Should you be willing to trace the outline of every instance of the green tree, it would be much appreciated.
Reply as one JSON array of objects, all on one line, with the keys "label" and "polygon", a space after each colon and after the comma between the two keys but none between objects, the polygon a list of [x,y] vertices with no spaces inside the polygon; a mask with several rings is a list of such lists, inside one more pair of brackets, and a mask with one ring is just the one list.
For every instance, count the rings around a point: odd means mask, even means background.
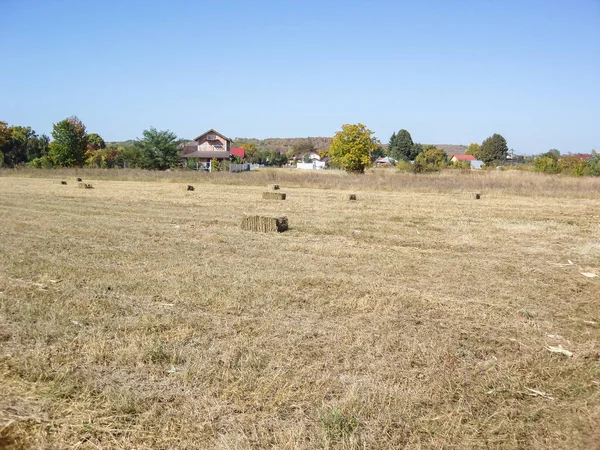
[{"label": "green tree", "polygon": [[546,154],[546,155],[551,157],[557,161],[561,156],[561,152],[557,149],[550,149]]},{"label": "green tree", "polygon": [[247,142],[247,143],[242,144],[241,147],[244,148],[245,158],[248,162],[253,163],[258,163],[258,150],[255,144],[251,142]]},{"label": "green tree", "polygon": [[408,160],[414,161],[418,155],[424,151],[424,149],[423,145],[419,143],[415,143],[411,148],[411,149]]},{"label": "green tree", "polygon": [[179,160],[177,152],[177,136],[168,130],[159,131],[152,127],[148,130],[144,130],[142,139],[137,140],[135,144],[140,150],[141,159],[140,164],[142,168],[156,170],[165,170],[178,165]]},{"label": "green tree", "polygon": [[396,145],[396,140],[397,136],[395,131],[394,131],[389,140],[388,146],[387,149],[387,155],[390,156],[392,155],[392,152]]},{"label": "green tree", "polygon": [[107,148],[104,139],[96,133],[89,133],[91,134],[87,134],[87,146],[88,150],[90,149],[95,150]]},{"label": "green tree", "polygon": [[534,171],[546,173],[553,174],[559,173],[561,170],[556,159],[548,154],[543,154],[535,158],[534,165]]},{"label": "green tree", "polygon": [[505,161],[508,150],[507,143],[504,137],[499,134],[495,134],[483,141],[480,151],[479,158],[487,165],[495,161]]},{"label": "green tree", "polygon": [[47,153],[49,139],[45,136],[38,136],[30,127],[16,126],[9,127],[5,122],[0,122],[0,150],[4,156],[4,166],[13,167],[19,164],[23,164],[28,162]]},{"label": "green tree", "polygon": [[471,155],[478,159],[480,158],[480,154],[481,146],[477,143],[471,143],[468,148],[465,154]]},{"label": "green tree", "polygon": [[413,155],[413,149],[414,143],[410,134],[407,130],[401,129],[396,135],[391,137],[388,152],[391,157],[397,160],[410,160]]},{"label": "green tree", "polygon": [[447,154],[443,151],[434,146],[428,145],[424,147],[424,151],[417,156],[413,165],[413,171],[417,173],[438,171],[447,165]]},{"label": "green tree", "polygon": [[292,146],[292,150],[294,154],[300,153],[304,154],[307,153],[316,152],[316,148],[315,146],[310,140],[306,139],[296,143]]},{"label": "green tree", "polygon": [[364,173],[364,169],[371,165],[371,155],[379,146],[377,140],[370,136],[374,133],[361,123],[357,124],[344,124],[341,131],[336,132],[331,144],[330,151],[331,158],[333,162],[338,164],[345,170],[349,172]]},{"label": "green tree", "polygon": [[85,155],[87,143],[85,126],[75,115],[55,124],[54,124],[52,133],[53,141],[50,142],[48,154],[54,165],[59,167],[82,166],[85,160]]}]

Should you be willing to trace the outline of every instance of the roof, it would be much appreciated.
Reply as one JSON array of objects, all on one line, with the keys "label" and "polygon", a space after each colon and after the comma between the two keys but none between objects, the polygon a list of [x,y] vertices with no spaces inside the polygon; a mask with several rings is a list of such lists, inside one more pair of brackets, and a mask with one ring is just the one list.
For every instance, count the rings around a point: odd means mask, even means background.
[{"label": "roof", "polygon": [[230,150],[233,155],[238,156],[241,158],[244,158],[245,156],[245,149],[240,147],[241,148],[231,148]]},{"label": "roof", "polygon": [[473,155],[461,154],[457,154],[453,155],[453,157],[460,161],[476,161],[476,159]]},{"label": "roof", "polygon": [[477,160],[471,160],[470,163],[471,167],[477,169],[481,169],[484,164],[483,161]]},{"label": "roof", "polygon": [[214,159],[212,158],[221,159],[229,159],[232,153],[228,151],[197,151],[182,155],[182,158],[205,158]]},{"label": "roof", "polygon": [[215,134],[230,142],[233,141],[220,133],[213,129],[211,129],[209,130],[195,138],[194,141],[197,141],[204,136],[208,134]]}]

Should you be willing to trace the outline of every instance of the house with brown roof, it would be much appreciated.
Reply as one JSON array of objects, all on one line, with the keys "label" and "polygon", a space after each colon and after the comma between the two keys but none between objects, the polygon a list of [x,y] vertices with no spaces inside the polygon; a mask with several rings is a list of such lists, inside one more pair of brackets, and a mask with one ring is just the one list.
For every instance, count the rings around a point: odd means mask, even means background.
[{"label": "house with brown roof", "polygon": [[210,170],[210,164],[211,160],[215,159],[219,161],[228,160],[232,159],[231,144],[231,140],[213,129],[211,129],[194,139],[195,144],[191,145],[185,145],[183,151],[182,158],[184,161],[195,160],[197,166]]}]

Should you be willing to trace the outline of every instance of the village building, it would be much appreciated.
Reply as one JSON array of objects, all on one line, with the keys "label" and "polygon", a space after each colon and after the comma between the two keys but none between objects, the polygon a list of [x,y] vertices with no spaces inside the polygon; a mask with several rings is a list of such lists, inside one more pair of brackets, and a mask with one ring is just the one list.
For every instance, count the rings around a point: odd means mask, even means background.
[{"label": "village building", "polygon": [[473,161],[477,160],[473,155],[463,154],[453,154],[450,160],[451,163],[456,163],[464,161]]},{"label": "village building", "polygon": [[201,168],[206,170],[210,170],[211,161],[215,159],[220,162],[224,160],[230,161],[234,155],[243,154],[243,149],[235,149],[235,153],[232,152],[231,145],[231,140],[213,129],[212,128],[194,139],[195,144],[189,145],[185,145],[183,150],[182,159],[186,161],[192,160],[196,162],[197,168]]}]

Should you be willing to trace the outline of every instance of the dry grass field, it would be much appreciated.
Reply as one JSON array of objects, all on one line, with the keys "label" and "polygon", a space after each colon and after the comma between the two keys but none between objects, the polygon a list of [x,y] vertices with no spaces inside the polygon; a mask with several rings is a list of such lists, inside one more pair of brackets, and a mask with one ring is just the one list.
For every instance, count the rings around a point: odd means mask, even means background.
[{"label": "dry grass field", "polygon": [[[600,273],[600,180],[537,176],[523,172],[415,176],[382,172],[353,176],[279,173],[192,176],[171,174],[151,182],[126,171],[80,173],[95,189],[77,189],[73,171],[0,173],[0,448],[354,449],[447,448],[594,449],[600,444],[600,278],[586,278],[581,272]],[[241,231],[238,226],[245,214],[287,215],[291,229],[281,235]],[[267,182],[278,182],[288,200],[270,201],[260,198]],[[342,200],[349,189],[359,197],[355,203]],[[483,194],[480,201],[470,195],[475,188]],[[551,351],[563,346],[572,356]],[[194,180],[196,191],[184,190]]]}]

